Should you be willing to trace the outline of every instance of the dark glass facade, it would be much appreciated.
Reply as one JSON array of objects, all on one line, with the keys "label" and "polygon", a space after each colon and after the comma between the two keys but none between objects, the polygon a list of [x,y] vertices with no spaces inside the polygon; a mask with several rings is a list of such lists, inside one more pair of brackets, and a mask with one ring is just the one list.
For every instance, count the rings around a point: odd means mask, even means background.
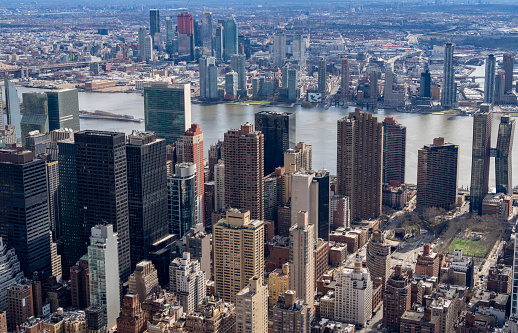
[{"label": "dark glass facade", "polygon": [[24,112],[21,121],[21,134],[22,144],[25,148],[25,138],[29,132],[37,130],[41,133],[45,133],[49,132],[48,104],[47,95],[44,93],[23,93],[23,100]]},{"label": "dark glass facade", "polygon": [[497,193],[504,193],[511,194],[513,193],[512,180],[512,151],[514,138],[515,122],[508,117],[503,116],[499,125],[496,153],[495,169],[496,175],[496,189]]},{"label": "dark glass facade", "polygon": [[470,211],[478,214],[482,214],[482,205],[484,197],[488,193],[491,143],[491,128],[492,114],[488,104],[486,109],[484,109],[474,114],[473,121],[472,165],[471,175],[470,198]]},{"label": "dark glass facade", "polygon": [[329,240],[330,224],[330,176],[329,172],[325,171],[320,171],[315,174],[314,181],[318,183],[318,231],[317,237],[327,241]]},{"label": "dark glass facade", "polygon": [[189,162],[185,163],[175,165],[175,174],[171,177],[168,178],[168,202],[169,230],[171,234],[175,234],[179,238],[183,237],[195,224],[196,218],[196,164]]},{"label": "dark glass facade", "polygon": [[80,131],[79,115],[78,93],[76,89],[70,89],[54,92],[47,92],[48,104],[49,126],[49,132],[58,129],[70,129],[74,131]]}]

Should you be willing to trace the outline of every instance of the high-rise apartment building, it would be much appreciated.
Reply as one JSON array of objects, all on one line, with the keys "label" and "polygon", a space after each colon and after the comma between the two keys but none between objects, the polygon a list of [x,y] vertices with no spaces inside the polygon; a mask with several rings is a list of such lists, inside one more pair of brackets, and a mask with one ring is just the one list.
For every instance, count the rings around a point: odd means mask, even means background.
[{"label": "high-rise apartment building", "polygon": [[254,125],[247,123],[242,125],[240,129],[232,129],[224,134],[224,146],[225,152],[224,156],[225,166],[225,200],[227,207],[249,210],[252,218],[262,220],[264,217],[264,139],[265,135],[258,131],[254,131]]},{"label": "high-rise apartment building", "polygon": [[282,31],[276,31],[274,35],[273,44],[273,65],[275,66],[282,67],[284,64],[286,57],[286,36],[284,32]]},{"label": "high-rise apartment building", "polygon": [[165,140],[156,138],[155,133],[145,132],[135,132],[128,136],[128,141],[126,145],[128,204],[131,262],[132,267],[142,260],[146,259],[151,251],[154,243],[158,242],[169,234],[167,207],[167,185],[166,152]]},{"label": "high-rise apartment building", "polygon": [[224,27],[221,23],[217,25],[216,30],[216,34],[214,40],[214,54],[215,58],[219,61],[223,60],[224,54]]},{"label": "high-rise apartment building", "polygon": [[90,244],[88,247],[88,260],[90,284],[90,305],[97,306],[103,309],[104,322],[107,323],[107,327],[111,328],[116,325],[120,310],[120,286],[119,282],[118,241],[118,237],[114,230],[113,225],[109,224],[105,225],[98,225],[91,228]]},{"label": "high-rise apartment building", "polygon": [[164,82],[153,82],[144,86],[144,102],[145,124],[145,130],[155,132],[158,138],[162,138],[166,140],[166,144],[172,144],[178,140],[190,126],[191,122],[191,97],[189,84],[171,84]]},{"label": "high-rise apartment building", "polygon": [[32,285],[29,281],[24,280],[20,283],[17,283],[12,285],[7,288],[8,320],[7,319],[9,332],[17,331],[18,326],[26,322],[30,317],[34,316],[33,301],[34,303]]},{"label": "high-rise apartment building", "polygon": [[419,90],[420,96],[420,97],[431,98],[431,75],[428,69],[426,71],[421,73]]},{"label": "high-rise apartment building", "polygon": [[214,180],[215,184],[214,203],[214,211],[218,211],[225,207],[226,207],[225,196],[225,164],[222,162],[214,166]]},{"label": "high-rise apartment building", "polygon": [[499,128],[497,141],[495,165],[496,179],[496,189],[497,193],[501,193],[512,194],[513,189],[512,178],[512,153],[515,128],[515,120],[513,120],[507,116],[502,116]]},{"label": "high-rise apartment building", "polygon": [[139,56],[139,60],[142,61],[146,61],[149,59],[146,59],[145,54],[145,40],[147,36],[147,32],[145,27],[140,27],[138,32],[138,36]]},{"label": "high-rise apartment building", "polygon": [[20,268],[20,263],[16,255],[14,248],[8,248],[0,236],[0,262],[4,263],[0,267],[0,311],[6,311],[8,308],[7,296],[7,292],[8,288],[12,285],[20,282],[23,278],[23,273]]},{"label": "high-rise apartment building", "polygon": [[246,55],[236,54],[231,57],[231,69],[238,74],[237,86],[238,94],[238,98],[247,96],[246,74]]},{"label": "high-rise apartment building", "polygon": [[[488,192],[489,186],[489,178],[491,143],[491,134],[492,112],[490,104],[482,104],[478,113],[477,111],[473,117],[473,133],[472,156],[471,181],[470,192],[470,211],[473,213],[482,214],[482,203],[485,196]],[[486,71],[488,66],[486,63]]]},{"label": "high-rise apartment building", "polygon": [[296,298],[296,292],[292,290],[288,290],[281,294],[273,309],[273,333],[293,332],[308,333],[310,332],[310,313],[308,305],[303,302],[303,300]]},{"label": "high-rise apartment building", "polygon": [[[131,272],[130,251],[130,236],[129,225],[126,144],[125,134],[116,132],[92,131],[88,130],[75,133],[76,180],[77,186],[77,202],[78,212],[77,220],[82,231],[82,243],[81,248],[85,253],[92,227],[102,224],[111,223],[118,234],[118,257],[119,271],[122,280],[126,281]],[[76,223],[75,228],[79,228]]]},{"label": "high-rise apartment building", "polygon": [[168,16],[165,21],[165,27],[166,31],[165,35],[166,41],[165,39],[166,51],[170,55],[174,53],[173,46],[173,40],[175,37],[175,33],[173,25],[172,17]]},{"label": "high-rise apartment building", "polygon": [[263,285],[263,279],[257,276],[254,276],[249,280],[249,284],[236,294],[236,332],[251,333],[268,333],[268,290],[267,286]]},{"label": "high-rise apartment building", "polygon": [[134,272],[130,275],[129,280],[129,292],[133,294],[137,294],[140,299],[144,300],[148,297],[152,295],[158,290],[159,286],[157,271],[154,266],[152,262],[148,260],[143,260],[137,264]]},{"label": "high-rise apartment building", "polygon": [[256,131],[260,131],[264,136],[264,174],[265,176],[275,171],[275,168],[284,165],[284,152],[288,149],[294,147],[296,142],[296,117],[294,113],[265,111],[261,111],[255,114],[255,125]]},{"label": "high-rise apartment building", "polygon": [[202,13],[201,24],[201,39],[202,45],[204,49],[204,54],[212,55],[213,29],[213,17],[212,12],[207,11]]},{"label": "high-rise apartment building", "polygon": [[154,37],[156,33],[160,33],[160,21],[159,10],[157,9],[150,9],[150,27],[149,32],[150,30],[150,34],[154,39]]},{"label": "high-rise apartment building", "polygon": [[295,35],[291,37],[292,52],[293,54],[291,58],[291,59],[295,61],[299,68],[302,68],[306,66],[306,59],[307,61],[306,52],[306,38],[305,38],[301,35]]},{"label": "high-rise apartment building", "polygon": [[455,71],[453,63],[454,46],[451,42],[447,42],[445,46],[444,61],[443,81],[443,85],[441,91],[441,105],[443,108],[452,107],[456,105],[457,101],[457,87],[455,81]]},{"label": "high-rise apartment building", "polygon": [[153,41],[153,37],[151,36],[146,35],[146,36],[144,39],[144,61],[150,61],[154,60]]},{"label": "high-rise apartment building", "polygon": [[14,248],[20,262],[20,266],[26,277],[32,277],[34,273],[38,272],[38,279],[43,280],[52,274],[51,267],[51,242],[48,203],[46,171],[45,160],[36,159],[33,151],[2,150],[0,154],[0,193],[0,235],[8,246]]},{"label": "high-rise apartment building", "polygon": [[395,272],[388,278],[383,295],[383,327],[393,332],[399,332],[400,326],[400,319],[404,312],[410,308],[411,304],[411,280],[407,274],[403,272],[401,265],[397,265],[395,268]]},{"label": "high-rise apartment building", "polygon": [[124,333],[142,333],[146,331],[147,327],[147,320],[143,311],[142,312],[141,304],[139,300],[139,295],[135,294],[128,294],[123,297],[121,310],[120,317],[117,318],[117,332]]},{"label": "high-rise apartment building", "polygon": [[205,272],[201,269],[199,260],[190,260],[190,252],[184,252],[182,258],[177,258],[172,261],[170,267],[170,283],[169,281],[170,290],[174,292],[178,297],[180,304],[186,313],[190,313],[196,309],[198,304],[206,297],[206,277]]},{"label": "high-rise apartment building", "polygon": [[422,148],[418,150],[417,192],[417,197],[416,208],[421,210],[430,207],[434,207],[443,208],[447,210],[453,209],[456,203],[457,194],[458,158],[458,153],[459,147],[451,143],[445,143],[444,138],[435,138],[432,145],[426,145]]},{"label": "high-rise apartment building", "polygon": [[74,266],[70,267],[70,278],[71,300],[71,305],[75,307],[84,309],[90,306],[90,282],[89,277],[88,258],[85,254]]},{"label": "high-rise apartment building", "polygon": [[268,275],[268,289],[269,293],[268,304],[269,308],[274,307],[280,295],[284,294],[289,288],[289,265],[290,264],[286,263],[282,265],[282,269],[276,269]]},{"label": "high-rise apartment building", "polygon": [[383,183],[387,184],[392,181],[396,181],[400,184],[405,184],[405,168],[406,146],[406,127],[400,124],[392,117],[386,117],[383,122]]},{"label": "high-rise apartment building", "polygon": [[199,60],[199,66],[200,88],[200,99],[215,100],[219,99],[218,90],[218,78],[217,76],[218,72],[218,68],[216,65],[216,58],[212,57],[200,57]]},{"label": "high-rise apartment building", "polygon": [[504,93],[512,93],[513,87],[513,82],[514,64],[515,60],[513,55],[508,53],[507,53],[503,55],[503,69],[505,72],[505,78]]},{"label": "high-rise apartment building", "polygon": [[341,90],[342,96],[347,99],[350,95],[350,75],[349,62],[348,60],[345,56],[343,59],[342,57],[341,68]]},{"label": "high-rise apartment building", "polygon": [[22,94],[23,98],[24,112],[21,121],[21,134],[22,144],[25,148],[25,138],[29,132],[37,130],[41,133],[45,133],[49,132],[49,120],[48,99],[46,93],[28,92]]},{"label": "high-rise apartment building", "polygon": [[20,103],[17,90],[13,83],[9,79],[5,79],[5,94],[6,104],[7,124],[11,125],[15,130],[18,143],[21,143],[21,118]]},{"label": "high-rise apartment building", "polygon": [[367,245],[366,254],[366,263],[370,273],[373,281],[377,278],[381,278],[383,283],[385,284],[389,276],[390,268],[390,264],[391,246],[385,241],[382,231],[374,230],[372,236]]},{"label": "high-rise apartment building", "polygon": [[484,95],[484,103],[493,104],[495,95],[495,86],[496,64],[496,60],[495,55],[491,54],[486,58],[485,72]]},{"label": "high-rise apartment building", "polygon": [[356,324],[363,327],[371,317],[372,313],[372,300],[373,286],[370,274],[368,268],[362,268],[361,259],[357,257],[354,268],[344,268],[339,271],[336,278],[337,283],[335,290],[335,304],[334,319],[338,321]]},{"label": "high-rise apartment building", "polygon": [[319,61],[318,66],[318,92],[322,94],[322,99],[324,99],[326,95],[327,91],[327,67],[326,69],[327,64],[325,58],[321,58]]},{"label": "high-rise apartment building", "polygon": [[192,35],[194,34],[193,19],[193,15],[192,13],[184,12],[180,12],[177,17],[178,29],[178,33],[181,34]]},{"label": "high-rise apartment building", "polygon": [[196,164],[191,162],[181,163],[176,165],[174,175],[168,177],[167,181],[168,193],[168,202],[167,206],[168,210],[169,230],[170,234],[176,234],[179,238],[186,234],[189,229],[196,224]]},{"label": "high-rise apartment building", "polygon": [[225,92],[224,99],[236,99],[237,97],[237,87],[238,75],[236,72],[232,71],[230,72],[225,74]]},{"label": "high-rise apartment building", "polygon": [[294,166],[294,171],[312,171],[312,146],[308,145],[303,142],[298,142],[295,147],[287,149],[284,154],[284,165],[287,170],[291,164]]},{"label": "high-rise apartment building", "polygon": [[226,301],[235,303],[236,294],[246,286],[251,278],[256,276],[262,279],[264,271],[264,222],[260,220],[251,220],[249,211],[233,209],[226,211],[226,218],[222,219],[213,225],[213,233],[214,277],[216,292]]},{"label": "high-rise apartment building", "polygon": [[289,270],[290,290],[294,290],[309,308],[311,319],[314,315],[315,277],[315,258],[314,254],[315,232],[315,226],[309,223],[308,211],[299,211],[296,215],[296,223],[290,229],[290,247],[289,262],[290,266]]},{"label": "high-rise apartment building", "polygon": [[351,216],[352,220],[378,217],[381,213],[381,206],[382,196],[381,192],[382,178],[383,144],[383,125],[377,122],[377,118],[367,113],[363,113],[357,108],[354,113],[350,112],[349,116],[338,120],[337,169],[337,181],[336,194],[349,196],[351,201]]},{"label": "high-rise apartment building", "polygon": [[237,23],[234,18],[229,18],[224,24],[224,31],[223,29],[224,41],[223,43],[224,47],[224,57],[225,61],[229,61],[234,54],[238,54],[238,27]]},{"label": "high-rise apartment building", "polygon": [[69,129],[73,131],[80,131],[79,116],[79,112],[78,93],[77,89],[67,89],[63,90],[46,92],[48,101],[49,131],[61,129]]}]

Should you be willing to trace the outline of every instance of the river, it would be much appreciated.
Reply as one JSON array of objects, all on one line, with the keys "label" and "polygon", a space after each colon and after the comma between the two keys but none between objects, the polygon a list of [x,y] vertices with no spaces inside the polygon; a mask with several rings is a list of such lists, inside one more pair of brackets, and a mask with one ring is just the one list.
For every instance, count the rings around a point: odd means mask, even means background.
[{"label": "river", "polygon": [[[237,128],[245,122],[254,122],[254,114],[261,110],[283,111],[296,113],[296,131],[297,141],[303,141],[313,146],[313,169],[328,169],[332,174],[336,174],[336,148],[337,120],[346,115],[355,108],[344,109],[331,107],[327,110],[320,108],[307,109],[297,106],[290,109],[282,108],[261,108],[257,106],[246,106],[223,104],[205,106],[197,104],[192,104],[192,122],[199,123],[204,134],[205,157],[210,145],[215,143],[218,139],[222,140],[224,132],[231,128]],[[407,127],[406,168],[406,182],[415,184],[417,177],[417,152],[423,145],[432,143],[433,138],[441,136],[445,137],[446,141],[459,145],[459,170],[458,174],[459,186],[467,187],[470,183],[472,132],[473,117],[422,114],[400,113],[390,110],[377,110],[378,121],[382,121],[385,116],[393,116],[400,123]],[[79,99],[80,109],[89,111],[100,110],[116,113],[132,115],[136,118],[143,118],[143,98],[140,94],[79,92]],[[128,135],[133,130],[144,130],[144,123],[138,123],[107,120],[81,119],[81,129],[106,130],[124,132]],[[495,147],[500,115],[495,114],[493,120],[492,146]],[[518,154],[513,155],[513,167],[516,185],[518,178]],[[494,162],[491,168],[490,188],[494,188]],[[42,91],[37,89],[18,87],[19,94],[28,91]],[[518,148],[518,135],[515,135],[514,146]]]}]

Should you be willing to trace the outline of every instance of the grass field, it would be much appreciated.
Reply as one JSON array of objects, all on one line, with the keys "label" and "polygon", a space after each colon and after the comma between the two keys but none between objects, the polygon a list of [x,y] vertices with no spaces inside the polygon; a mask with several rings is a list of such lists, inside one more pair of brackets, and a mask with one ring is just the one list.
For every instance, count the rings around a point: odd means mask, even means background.
[{"label": "grass field", "polygon": [[459,111],[452,109],[447,110],[440,111],[437,113],[450,114],[454,114],[458,112]]},{"label": "grass field", "polygon": [[474,241],[466,240],[455,238],[451,243],[448,249],[448,253],[453,253],[455,249],[463,249],[463,255],[473,256],[478,257],[485,257],[489,249],[489,245],[481,241]]}]

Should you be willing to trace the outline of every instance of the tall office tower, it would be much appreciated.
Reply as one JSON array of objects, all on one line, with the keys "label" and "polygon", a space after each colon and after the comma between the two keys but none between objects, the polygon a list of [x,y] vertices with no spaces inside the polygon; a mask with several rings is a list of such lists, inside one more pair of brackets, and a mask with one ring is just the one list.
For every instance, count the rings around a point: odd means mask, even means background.
[{"label": "tall office tower", "polygon": [[59,166],[58,161],[46,161],[47,190],[49,213],[50,229],[52,233],[52,241],[56,242],[60,239],[61,235],[61,225],[59,221],[60,198],[59,197]]},{"label": "tall office tower", "polygon": [[231,69],[238,74],[237,86],[238,92],[238,97],[247,97],[246,74],[246,56],[244,55],[236,54],[231,57]]},{"label": "tall office tower", "polygon": [[226,211],[226,218],[219,221],[213,225],[213,259],[215,290],[225,301],[235,303],[237,293],[246,286],[252,277],[256,276],[262,279],[264,271],[264,231],[265,225],[262,220],[250,220],[250,211],[231,209]]},{"label": "tall office tower", "polygon": [[178,31],[179,34],[193,35],[194,33],[193,20],[193,15],[192,13],[184,12],[180,12],[177,17]]},{"label": "tall office tower", "polygon": [[483,104],[478,112],[475,113],[473,119],[473,133],[472,156],[471,178],[470,195],[470,211],[473,213],[482,214],[482,204],[485,196],[488,192],[489,186],[490,155],[491,147],[491,132],[492,112],[490,104]]},{"label": "tall office tower", "polygon": [[363,327],[371,317],[372,313],[372,298],[373,286],[370,274],[368,268],[362,268],[361,258],[356,258],[354,269],[350,268],[344,268],[340,270],[336,278],[337,283],[335,290],[335,304],[334,319],[338,321],[356,324]]},{"label": "tall office tower", "polygon": [[210,232],[208,235],[205,231],[206,229],[203,225],[199,224],[190,229],[188,233],[183,237],[182,243],[179,247],[181,252],[189,252],[191,255],[191,259],[199,260],[201,269],[205,272],[207,281],[212,279],[211,268],[211,241]]},{"label": "tall office tower", "polygon": [[352,220],[378,217],[381,213],[381,196],[383,149],[383,127],[372,114],[363,113],[357,108],[346,117],[338,120],[337,171],[337,181],[336,194],[349,196],[351,201],[351,216]]},{"label": "tall office tower", "polygon": [[0,260],[3,264],[0,267],[0,311],[5,311],[8,309],[7,296],[7,291],[8,287],[12,285],[20,282],[23,278],[23,273],[20,268],[20,263],[16,255],[14,248],[8,248],[4,242],[2,237],[0,237]]},{"label": "tall office tower", "polygon": [[86,308],[90,306],[90,285],[89,278],[88,259],[86,254],[74,266],[70,267],[70,276],[71,298],[71,306],[79,308]]},{"label": "tall office tower", "polygon": [[291,43],[292,47],[292,52],[293,54],[292,59],[296,61],[300,69],[301,68],[306,66],[306,39],[301,35],[295,35],[291,37],[293,38]]},{"label": "tall office tower", "polygon": [[497,70],[497,73],[495,77],[495,84],[494,103],[497,104],[502,103],[504,100],[505,77],[504,71],[502,70]]},{"label": "tall office tower", "polygon": [[129,226],[126,147],[125,133],[97,131],[87,131],[76,132],[75,137],[77,200],[78,213],[77,214],[75,228],[82,228],[81,246],[82,254],[86,250],[89,235],[92,227],[101,224],[112,223],[117,232],[119,241],[118,250],[118,271],[121,275],[121,280],[126,281],[131,272],[130,251],[130,237]]},{"label": "tall office tower", "polygon": [[119,258],[118,253],[118,235],[114,231],[113,225],[109,224],[105,225],[97,225],[91,228],[90,244],[88,247],[88,260],[90,284],[90,304],[93,306],[100,306],[103,310],[104,320],[107,324],[107,327],[111,328],[115,326],[120,310]]},{"label": "tall office tower", "polygon": [[401,265],[397,265],[394,272],[387,280],[383,294],[383,327],[394,332],[399,332],[400,326],[400,319],[404,312],[411,307],[411,280],[407,274],[403,273]]},{"label": "tall office tower", "polygon": [[273,308],[273,333],[293,332],[308,333],[310,332],[310,313],[308,305],[304,304],[303,300],[296,298],[296,292],[292,290],[288,290],[281,294]]},{"label": "tall office tower", "polygon": [[293,113],[266,111],[261,111],[255,114],[255,124],[256,130],[261,132],[264,136],[264,174],[265,176],[275,171],[275,168],[284,165],[284,152],[288,149],[295,146],[296,140],[296,115]]},{"label": "tall office tower", "polygon": [[236,294],[236,332],[251,333],[268,333],[268,289],[266,285],[263,285],[262,278],[255,276],[250,279],[249,284]]},{"label": "tall office tower", "polygon": [[330,173],[326,170],[322,170],[315,173],[313,180],[317,185],[316,186],[318,189],[318,197],[317,201],[318,209],[318,215],[317,213],[318,223],[316,228],[317,234],[317,238],[321,238],[325,241],[329,241],[330,225]]},{"label": "tall office tower", "polygon": [[230,61],[233,54],[238,54],[238,27],[237,23],[234,18],[232,18],[227,20],[224,24],[224,43],[223,41],[224,49],[224,55],[225,61]]},{"label": "tall office tower", "polygon": [[394,78],[394,74],[391,68],[386,68],[385,72],[384,91],[384,99],[386,100],[390,100],[392,95],[393,90]]},{"label": "tall office tower", "polygon": [[496,60],[495,55],[491,54],[486,58],[485,73],[484,96],[484,103],[493,104],[494,100],[495,90],[495,86],[496,64]]},{"label": "tall office tower", "polygon": [[140,299],[144,300],[148,297],[154,294],[159,289],[159,285],[157,271],[154,266],[152,262],[148,260],[143,260],[137,264],[134,272],[130,275],[129,280],[129,292],[138,295]]},{"label": "tall office tower", "polygon": [[247,123],[242,125],[240,129],[231,129],[224,134],[225,164],[225,204],[229,207],[249,210],[252,218],[262,220],[264,215],[264,134],[255,130],[252,124]]},{"label": "tall office tower", "polygon": [[199,66],[200,88],[200,98],[210,100],[219,98],[218,92],[217,79],[217,73],[216,58],[212,57],[200,57],[199,60]]},{"label": "tall office tower", "polygon": [[451,42],[447,42],[445,46],[444,61],[443,84],[441,92],[441,106],[445,108],[455,106],[457,101],[457,89],[455,81],[455,71],[453,63],[454,46]]},{"label": "tall office tower", "polygon": [[280,67],[282,67],[284,64],[286,57],[286,36],[284,32],[282,31],[276,31],[274,35],[273,44],[273,65]]},{"label": "tall office tower", "polygon": [[24,112],[21,121],[21,125],[22,145],[25,146],[25,138],[29,132],[37,130],[41,133],[45,133],[49,132],[49,123],[48,104],[47,95],[44,93],[23,93],[23,98]]},{"label": "tall office tower", "polygon": [[405,168],[406,146],[406,127],[401,125],[392,117],[386,117],[383,122],[383,184],[389,183],[392,181],[396,181],[400,184],[405,184]]},{"label": "tall office tower", "polygon": [[294,165],[296,171],[301,171],[303,170],[308,171],[312,170],[312,146],[308,145],[303,142],[298,142],[295,147],[286,150],[284,154],[284,165],[287,169],[289,165]]},{"label": "tall office tower", "polygon": [[432,145],[426,145],[422,148],[418,150],[417,192],[417,199],[416,208],[421,210],[430,207],[436,207],[450,210],[454,208],[456,202],[457,192],[458,158],[458,154],[459,146],[449,143],[445,143],[444,138],[435,138]]},{"label": "tall office tower", "polygon": [[8,320],[8,327],[10,332],[17,331],[19,325],[26,322],[30,317],[34,316],[33,301],[33,295],[32,284],[24,279],[22,282],[11,285],[7,288]]},{"label": "tall office tower", "polygon": [[327,67],[326,61],[323,57],[319,60],[318,69],[318,92],[322,93],[322,99],[324,99],[326,95],[327,89],[326,78],[327,80],[327,72],[326,65]]},{"label": "tall office tower", "polygon": [[167,185],[166,152],[165,140],[156,138],[155,133],[145,132],[134,132],[128,136],[128,141],[126,145],[128,210],[131,262],[131,267],[135,267],[137,263],[147,258],[155,243],[161,240],[169,234],[167,207]]},{"label": "tall office tower", "polygon": [[290,229],[290,250],[289,259],[290,269],[289,267],[290,290],[294,290],[309,308],[311,319],[314,315],[315,277],[315,257],[314,253],[315,233],[315,226],[309,224],[308,216],[308,212],[303,211],[299,211],[296,215],[297,222]]},{"label": "tall office tower", "polygon": [[495,167],[496,177],[496,189],[497,193],[501,193],[512,194],[513,189],[512,184],[512,154],[515,126],[515,120],[511,120],[509,116],[502,116],[499,127],[496,151]]},{"label": "tall office tower", "polygon": [[196,224],[196,204],[197,200],[196,193],[196,183],[197,179],[196,168],[196,164],[189,162],[176,164],[174,175],[168,177],[167,181],[168,193],[168,202],[167,206],[168,210],[169,230],[170,234],[176,234],[178,238],[182,237],[190,228]]},{"label": "tall office tower", "polygon": [[190,313],[196,309],[198,304],[206,297],[206,277],[205,272],[201,269],[199,260],[190,260],[190,252],[184,252],[182,258],[177,258],[172,261],[170,267],[170,283],[169,281],[170,290],[177,295],[180,303],[186,313]]},{"label": "tall office tower", "polygon": [[22,151],[6,150],[0,152],[0,198],[0,235],[6,244],[15,249],[22,270],[27,277],[32,277],[34,273],[38,272],[38,279],[45,280],[51,273],[51,252],[50,245],[48,204],[45,160],[35,159],[34,153],[30,151]]},{"label": "tall office tower", "polygon": [[121,310],[120,317],[117,318],[117,332],[124,333],[144,333],[147,329],[147,321],[144,313],[142,310],[139,295],[135,294],[128,294],[123,297]]},{"label": "tall office tower", "polygon": [[144,39],[144,61],[150,61],[154,59],[153,42],[153,37],[149,36],[146,36]]},{"label": "tall office tower", "polygon": [[145,130],[156,133],[157,137],[165,139],[167,145],[172,144],[178,140],[190,126],[191,122],[191,101],[190,84],[171,84],[159,82],[153,82],[144,86],[144,101],[145,123]]},{"label": "tall office tower", "polygon": [[214,54],[215,58],[219,61],[223,61],[224,49],[224,28],[222,24],[218,24],[216,28],[216,34],[214,40]]},{"label": "tall office tower", "polygon": [[154,39],[155,33],[160,33],[160,23],[159,10],[157,9],[150,9],[150,27],[149,32],[150,30],[150,34]]},{"label": "tall office tower", "polygon": [[204,53],[208,55],[212,55],[212,51],[213,47],[212,48],[213,34],[213,19],[212,12],[203,12],[201,21],[202,25],[201,30],[201,39],[204,50]]},{"label": "tall office tower", "polygon": [[21,143],[21,118],[20,103],[17,90],[13,83],[9,79],[5,79],[5,94],[6,104],[7,124],[11,125],[15,130],[18,143]]},{"label": "tall office tower", "polygon": [[367,245],[366,254],[366,261],[367,267],[371,275],[371,279],[374,280],[377,278],[381,278],[384,285],[385,284],[390,274],[390,263],[391,245],[386,242],[384,238],[383,233],[376,229]]},{"label": "tall office tower", "polygon": [[341,70],[341,90],[342,96],[346,97],[347,98],[350,94],[350,75],[349,62],[348,60],[345,56],[343,59],[342,57]]},{"label": "tall office tower", "polygon": [[225,165],[222,161],[214,166],[214,180],[215,184],[214,203],[214,211],[218,211],[225,207],[226,207],[225,198]]},{"label": "tall office tower", "polygon": [[79,118],[79,113],[78,94],[77,89],[66,89],[54,92],[47,92],[48,104],[49,127],[49,131],[61,129],[69,129],[73,131],[80,131]]},{"label": "tall office tower", "polygon": [[175,37],[175,32],[173,24],[172,17],[168,16],[165,21],[165,25],[166,33],[165,37],[166,39],[165,43],[166,45],[166,52],[170,55],[174,53],[173,46],[173,40]]},{"label": "tall office tower", "polygon": [[145,54],[145,41],[147,36],[147,32],[145,27],[139,27],[138,36],[139,56],[139,60],[142,61],[147,61]]},{"label": "tall office tower", "polygon": [[238,75],[236,72],[232,71],[231,72],[225,74],[225,99],[236,99],[237,97]]},{"label": "tall office tower", "polygon": [[371,66],[370,65],[368,69],[368,73],[370,92],[370,102],[375,108],[377,105],[379,95],[378,80],[378,67],[375,65]]},{"label": "tall office tower", "polygon": [[505,72],[505,78],[504,93],[508,93],[512,92],[513,88],[513,80],[514,62],[515,60],[513,55],[508,53],[507,53],[503,55],[503,69]]},{"label": "tall office tower", "polygon": [[431,98],[431,75],[428,69],[425,72],[421,73],[419,90],[420,96],[420,97],[424,97]]},{"label": "tall office tower", "polygon": [[317,239],[318,227],[318,207],[319,209],[318,200],[319,194],[318,183],[314,181],[315,173],[311,171],[304,171],[300,172],[296,172],[292,173],[290,183],[286,188],[291,190],[290,196],[291,200],[284,200],[286,201],[290,201],[291,213],[291,226],[297,224],[298,216],[298,211],[304,211],[308,213],[308,218],[309,224],[315,226],[314,235]]}]

